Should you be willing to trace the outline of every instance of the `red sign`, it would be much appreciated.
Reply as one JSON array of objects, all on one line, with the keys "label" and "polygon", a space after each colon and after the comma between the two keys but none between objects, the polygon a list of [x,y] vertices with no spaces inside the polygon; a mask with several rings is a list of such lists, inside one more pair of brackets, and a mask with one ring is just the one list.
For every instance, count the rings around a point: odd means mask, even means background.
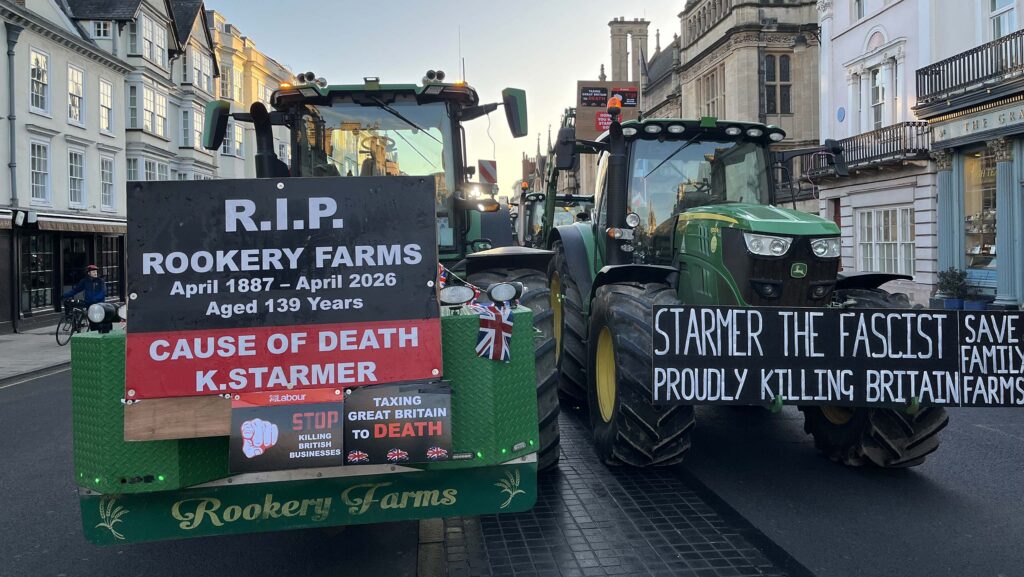
[{"label": "red sign", "polygon": [[606,112],[598,112],[595,117],[595,127],[599,132],[603,132],[609,130],[612,120],[611,115]]},{"label": "red sign", "polygon": [[481,183],[492,184],[496,184],[497,180],[496,161],[492,160],[479,160],[479,178]]},{"label": "red sign", "polygon": [[440,319],[432,319],[352,323],[145,333],[129,333],[127,343],[127,369],[128,373],[147,375],[144,388],[128,388],[127,395],[131,399],[265,392],[295,393],[318,388],[345,388],[386,383],[437,378],[441,371]]}]

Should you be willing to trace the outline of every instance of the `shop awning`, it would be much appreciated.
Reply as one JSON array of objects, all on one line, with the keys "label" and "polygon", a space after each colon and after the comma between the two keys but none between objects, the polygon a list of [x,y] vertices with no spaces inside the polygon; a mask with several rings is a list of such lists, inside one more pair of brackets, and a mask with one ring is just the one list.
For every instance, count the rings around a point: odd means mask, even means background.
[{"label": "shop awning", "polygon": [[39,229],[54,231],[99,233],[104,234],[126,234],[127,230],[126,221],[119,219],[91,218],[72,215],[44,214],[40,213],[37,220]]}]

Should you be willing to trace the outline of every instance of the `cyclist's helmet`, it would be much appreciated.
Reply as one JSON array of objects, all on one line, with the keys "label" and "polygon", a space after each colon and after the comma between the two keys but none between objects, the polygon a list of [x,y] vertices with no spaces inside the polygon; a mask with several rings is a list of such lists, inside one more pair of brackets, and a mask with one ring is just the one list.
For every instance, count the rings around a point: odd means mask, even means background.
[{"label": "cyclist's helmet", "polygon": [[91,271],[99,271],[99,267],[93,264],[91,264],[87,266],[85,268],[86,272]]}]

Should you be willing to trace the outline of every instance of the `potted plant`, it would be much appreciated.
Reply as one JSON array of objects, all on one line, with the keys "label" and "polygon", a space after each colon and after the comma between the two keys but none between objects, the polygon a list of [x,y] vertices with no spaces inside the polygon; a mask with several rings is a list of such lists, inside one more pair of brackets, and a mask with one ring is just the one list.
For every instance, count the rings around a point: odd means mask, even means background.
[{"label": "potted plant", "polygon": [[943,304],[945,309],[950,310],[956,310],[963,309],[964,305],[964,299],[968,292],[967,277],[966,271],[951,266],[948,270],[938,272],[937,292],[944,296]]}]

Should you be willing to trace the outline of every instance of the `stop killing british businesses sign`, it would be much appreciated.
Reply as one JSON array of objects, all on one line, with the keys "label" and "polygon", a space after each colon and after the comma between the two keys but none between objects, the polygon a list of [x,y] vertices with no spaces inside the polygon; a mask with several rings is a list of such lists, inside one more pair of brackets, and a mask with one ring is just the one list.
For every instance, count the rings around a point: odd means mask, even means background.
[{"label": "stop killing british businesses sign", "polygon": [[135,183],[128,189],[128,282],[130,318],[127,339],[126,396],[132,399],[357,386],[432,378],[441,371],[440,319],[434,286],[437,263],[433,181],[415,177],[346,178]]}]

